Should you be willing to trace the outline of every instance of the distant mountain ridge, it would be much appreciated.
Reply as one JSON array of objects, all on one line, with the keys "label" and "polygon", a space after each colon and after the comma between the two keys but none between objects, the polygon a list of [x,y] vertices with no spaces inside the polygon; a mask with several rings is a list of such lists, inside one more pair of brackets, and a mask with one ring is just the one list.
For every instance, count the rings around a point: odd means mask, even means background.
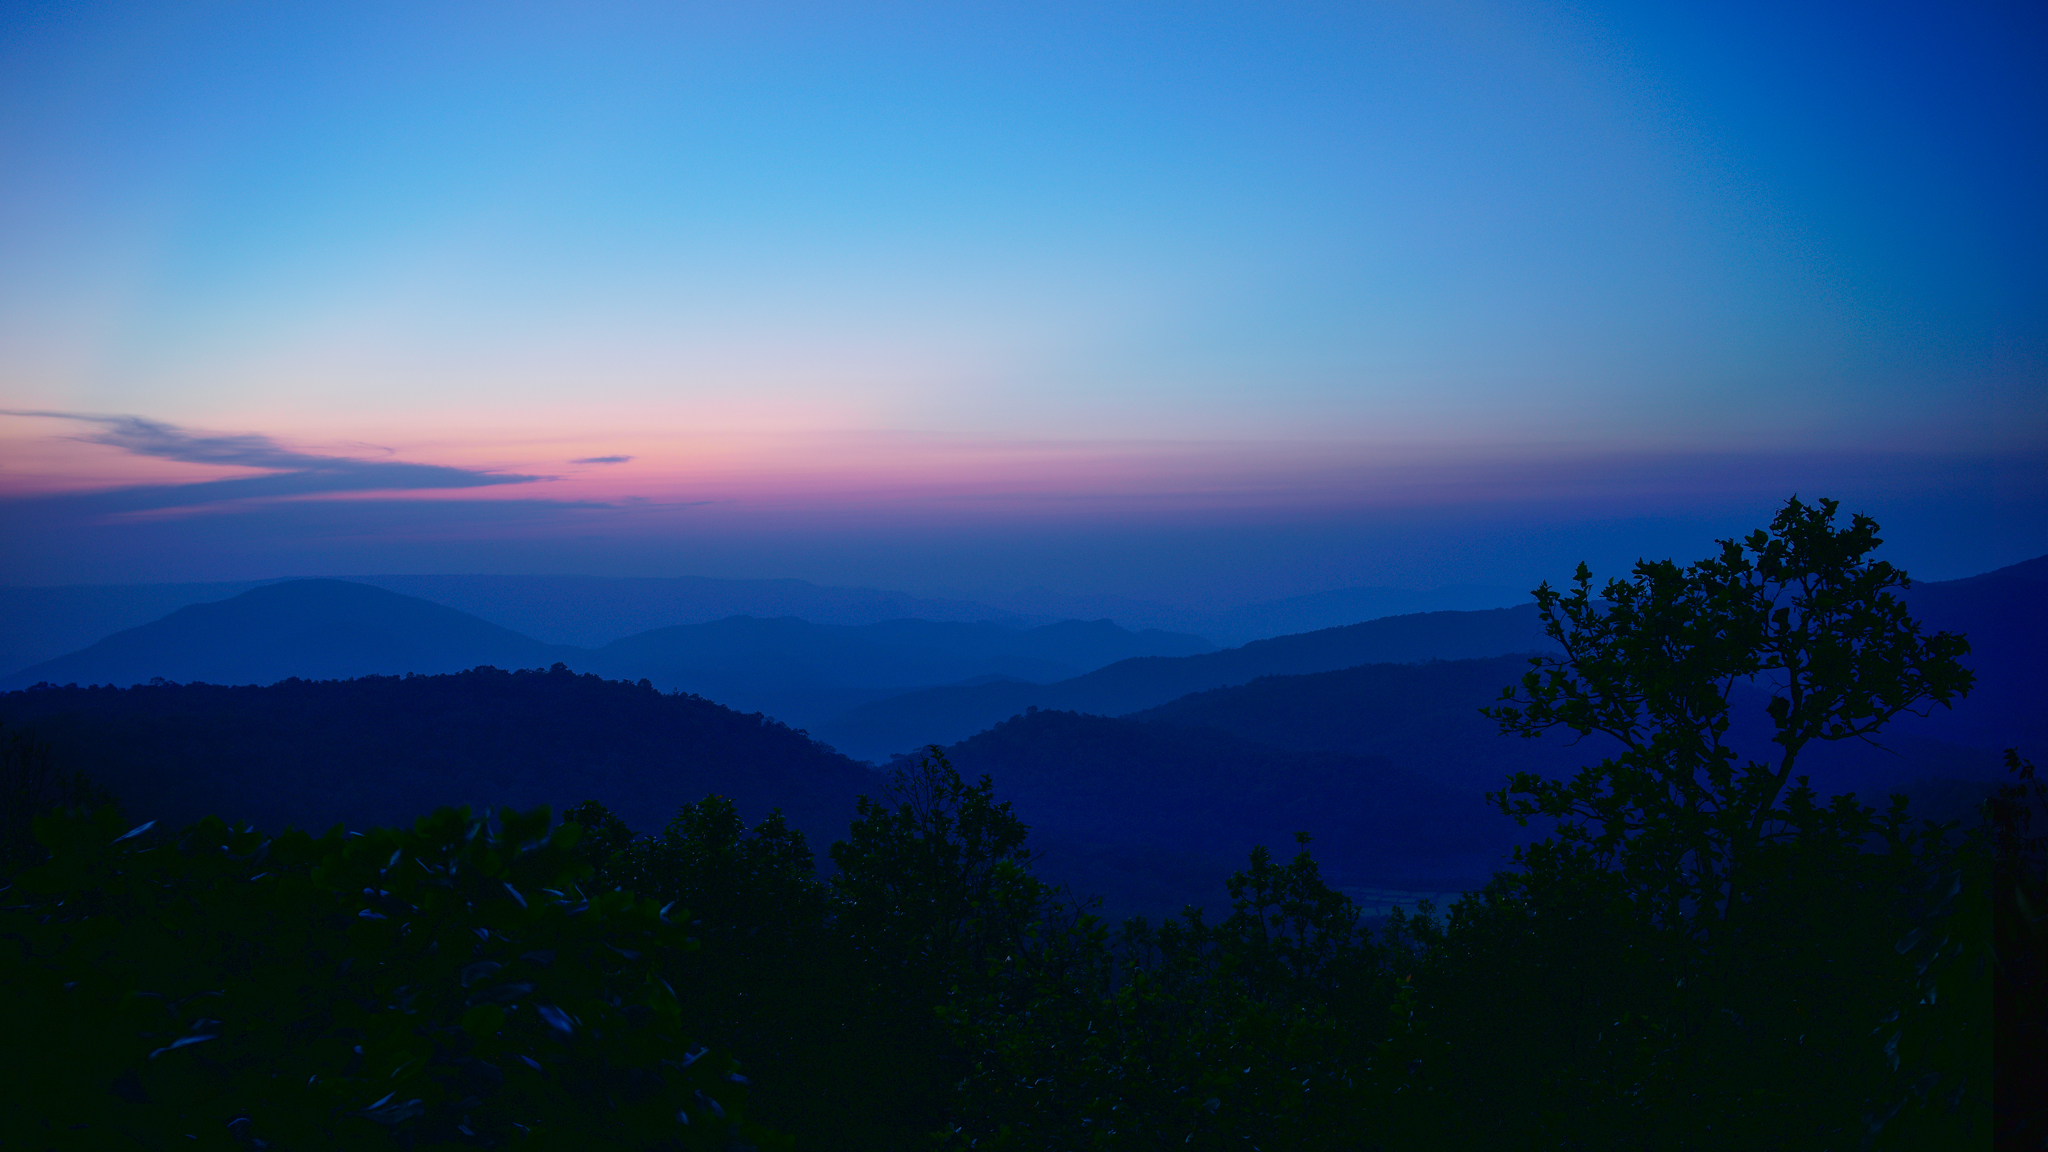
[{"label": "distant mountain ridge", "polygon": [[[1195,657],[1124,661],[1067,681],[1041,685],[1004,683],[933,688],[863,704],[814,728],[822,737],[852,754],[876,760],[927,743],[950,744],[1034,706],[1116,716],[1156,707],[1191,693],[1245,684],[1260,677],[1330,672],[1367,664],[1409,664],[1426,660],[1464,660],[1549,649],[1534,603],[1512,608],[1411,614],[1260,641]],[[1962,748],[2048,735],[2048,731],[2048,556],[1973,577],[1915,584],[1904,597],[1927,631],[1946,630],[1969,635],[1974,650],[1964,664],[1979,671],[1979,686],[1964,706],[1925,717],[1901,716],[1891,728],[1900,735]]]},{"label": "distant mountain ridge", "polygon": [[736,616],[764,618],[794,617],[820,625],[865,625],[905,619],[969,623],[990,622],[1020,629],[1057,622],[1060,617],[1022,614],[972,601],[926,598],[888,590],[820,585],[797,579],[731,579],[689,576],[670,577],[365,575],[344,578],[441,603],[551,642],[594,648],[655,629],[713,622]]},{"label": "distant mountain ridge", "polygon": [[1231,609],[1205,612],[1188,620],[1188,628],[1225,644],[1243,644],[1254,640],[1322,630],[1385,617],[1450,612],[1471,612],[1514,607],[1529,601],[1528,592],[1493,586],[1455,586],[1426,590],[1378,587],[1342,588],[1243,605]]},{"label": "distant mountain ridge", "polygon": [[1203,638],[1155,631],[1132,633],[1108,621],[1066,621],[1019,631],[996,624],[899,620],[863,625],[822,625],[793,618],[763,619],[741,616],[705,624],[676,626],[631,636],[579,656],[575,667],[626,679],[650,678],[656,686],[695,692],[743,711],[761,711],[798,726],[811,726],[858,704],[928,685],[992,679],[1040,682],[1065,679],[1114,661],[1140,655],[1190,655],[1215,649]]},{"label": "distant mountain ridge", "polygon": [[[1508,605],[1521,598],[1501,588],[1446,588],[1427,592],[1384,588],[1339,589],[1219,610],[1203,610],[1124,597],[1064,596],[1036,589],[1001,599],[1001,604],[919,596],[881,589],[824,585],[793,579],[499,575],[326,575],[318,577],[361,583],[443,604],[546,643],[594,648],[656,628],[707,623],[740,615],[764,618],[797,617],[817,624],[864,625],[902,619],[971,623],[990,622],[1021,629],[1072,619],[1109,618],[1136,632],[1152,629],[1199,634],[1226,645],[1394,614],[1431,610],[1466,610]],[[214,602],[288,578],[233,582],[0,588],[0,676],[68,654],[115,633],[146,624],[186,605]]]},{"label": "distant mountain ridge", "polygon": [[1371,663],[1403,663],[1431,659],[1451,659],[1536,650],[1547,646],[1533,604],[1515,608],[1395,616],[1346,626],[1252,642],[1236,648],[1194,656],[1137,658],[1113,664],[1073,679],[1044,685],[1010,682],[928,689],[862,705],[814,729],[822,738],[853,755],[876,760],[927,743],[951,744],[1031,707],[1115,716],[1162,704],[1189,693],[1243,683],[1261,676],[1327,671]]},{"label": "distant mountain ridge", "polygon": [[[1156,913],[1188,900],[1216,904],[1216,880],[1254,842],[1285,852],[1296,829],[1316,835],[1316,853],[1340,882],[1445,891],[1483,878],[1507,843],[1536,836],[1489,809],[1479,795],[1518,769],[1561,778],[1606,753],[1597,739],[1503,739],[1477,710],[1526,669],[1526,652],[1542,644],[1533,605],[1518,608],[1399,616],[1196,654],[1132,658],[1050,684],[1003,681],[912,692],[852,709],[896,725],[881,739],[841,749],[869,758],[940,742],[969,776],[987,771],[1032,827],[1048,875],[1109,896],[1111,909]],[[270,823],[403,819],[432,804],[604,801],[645,831],[659,826],[673,806],[714,791],[741,799],[749,817],[781,805],[819,847],[842,834],[852,795],[881,786],[874,771],[769,718],[568,669],[285,683],[266,688],[49,689],[0,695],[0,722],[27,723],[132,803],[181,818],[205,809]],[[1906,598],[1925,628],[1968,633],[1978,688],[1956,707],[1894,722],[1879,749],[1851,742],[1811,749],[1803,765],[1826,795],[1850,786],[1870,802],[1897,788],[1914,794],[1915,811],[1965,819],[2009,743],[2042,760],[2048,678],[2048,558],[1963,580],[1915,585]],[[1100,620],[1021,631],[994,625],[905,621],[853,627],[738,618],[631,638],[613,656],[746,672],[748,655],[772,678],[811,658],[820,678],[850,668],[934,667],[1000,643],[1004,659],[1102,658],[1131,643],[1196,644],[1197,638],[1134,634]],[[290,647],[296,632],[256,627],[289,597],[337,593],[313,583],[271,585],[113,637],[103,655],[177,649],[244,608],[243,638]],[[350,604],[403,608],[375,633],[428,649],[436,638],[508,643],[507,662],[529,667],[563,651],[440,606],[356,584],[337,592]]]},{"label": "distant mountain ridge", "polygon": [[268,581],[49,586],[0,588],[0,677],[66,655],[120,632],[155,621],[184,606],[227,599]]},{"label": "distant mountain ridge", "polygon": [[[816,623],[860,625],[907,618],[969,622],[990,621],[1021,628],[1057,622],[1060,617],[1023,615],[975,602],[924,598],[879,589],[823,586],[800,580],[750,580],[697,577],[650,578],[571,576],[464,576],[372,575],[315,577],[373,586],[448,606],[541,641],[594,648],[654,628],[714,621],[737,615],[765,617],[797,616]],[[71,653],[118,632],[148,624],[183,606],[223,601],[252,589],[301,577],[236,582],[0,588],[0,676]]]},{"label": "distant mountain ridge", "polygon": [[1265,676],[1240,684],[1185,695],[1163,704],[1126,714],[1127,721],[1217,731],[1277,748],[1383,758],[1446,786],[1471,792],[1496,788],[1509,773],[1526,770],[1559,777],[1606,753],[1605,738],[1524,740],[1499,738],[1496,725],[1478,712],[1529,669],[1526,656],[1511,655],[1461,660],[1371,664],[1304,674]]},{"label": "distant mountain ridge", "polygon": [[676,626],[627,637],[597,650],[545,644],[443,605],[351,581],[315,580],[262,585],[225,600],[193,605],[0,680],[0,688],[29,686],[38,682],[129,685],[157,679],[220,684],[266,684],[290,677],[319,680],[386,674],[454,672],[485,665],[506,669],[544,667],[554,663],[708,697],[746,712],[763,712],[802,726],[863,702],[929,685],[992,678],[1064,679],[1133,654],[1196,654],[1214,649],[1202,638],[1158,632],[1132,633],[1106,621],[1068,621],[1021,630],[997,624],[901,620],[861,625],[823,625],[792,618],[734,617],[706,624]]},{"label": "distant mountain ridge", "polygon": [[[878,760],[923,744],[956,742],[1031,707],[1119,715],[1164,705],[1179,697],[1277,675],[1301,675],[1366,665],[1486,657],[1545,646],[1532,606],[1396,616],[1210,651],[1201,637],[1125,630],[1103,619],[1020,629],[990,622],[894,620],[852,626],[749,616],[647,631],[592,650],[543,643],[447,607],[346,581],[299,581],[262,585],[230,600],[192,606],[0,681],[0,688],[37,682],[138,683],[154,678],[252,684],[290,676],[333,678],[375,673],[452,671],[484,664],[515,669],[555,663],[690,692],[806,727],[854,755]],[[1961,580],[1917,584],[1905,596],[1927,628],[1968,633],[1981,683],[1963,708],[1897,720],[1893,732],[1937,744],[1982,748],[2048,731],[2048,692],[2041,655],[2048,619],[2048,556]]]},{"label": "distant mountain ridge", "polygon": [[30,667],[0,681],[0,688],[26,686],[39,682],[131,685],[157,679],[228,684],[268,683],[287,678],[344,679],[375,674],[452,672],[484,664],[505,668],[542,667],[582,654],[580,649],[548,645],[442,605],[343,580],[306,580],[259,586],[224,601],[189,605],[151,623],[119,632],[76,652]]},{"label": "distant mountain ridge", "polygon": [[1890,727],[1895,732],[1996,751],[2012,745],[2031,749],[2038,760],[2048,739],[2048,556],[1955,581],[1916,583],[1903,597],[1924,631],[1949,631],[1966,635],[1972,650],[1961,662],[1977,673],[1977,683],[1967,699],[1953,710],[1936,708],[1927,717],[1903,716]]},{"label": "distant mountain ridge", "polygon": [[1196,607],[1115,595],[1064,595],[1040,587],[992,598],[1001,608],[1046,617],[1108,617],[1132,629],[1152,628],[1200,634],[1224,646],[1236,646],[1255,640],[1324,629],[1388,616],[1443,611],[1472,611],[1514,606],[1529,599],[1526,592],[1500,586],[1454,586],[1420,589],[1355,585],[1222,608]]}]

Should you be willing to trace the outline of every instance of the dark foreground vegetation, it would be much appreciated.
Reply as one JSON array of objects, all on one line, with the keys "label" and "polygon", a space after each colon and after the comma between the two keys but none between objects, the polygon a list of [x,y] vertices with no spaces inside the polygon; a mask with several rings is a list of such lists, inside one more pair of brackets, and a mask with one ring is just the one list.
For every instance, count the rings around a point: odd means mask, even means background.
[{"label": "dark foreground vegetation", "polygon": [[[938,751],[898,765],[886,792],[860,801],[821,881],[807,838],[778,814],[748,828],[729,798],[686,803],[659,834],[643,836],[595,802],[564,814],[438,810],[408,829],[271,835],[206,819],[177,832],[127,827],[115,805],[17,736],[7,749],[6,907],[0,910],[0,1147],[183,1147],[1600,1149],[1953,1148],[1987,1145],[1995,1128],[2038,1141],[2044,1117],[2023,1089],[2039,1072],[2041,855],[2041,788],[2019,756],[1979,830],[1942,827],[1811,790],[1799,768],[1809,746],[1871,737],[1897,715],[1946,704],[1972,688],[1961,637],[1922,634],[1893,594],[1904,576],[1869,557],[1876,525],[1792,502],[1770,527],[1695,565],[1640,564],[1628,581],[1538,593],[1558,654],[1544,657],[1488,711],[1505,733],[1603,733],[1614,751],[1570,780],[1518,773],[1490,798],[1508,816],[1548,831],[1487,885],[1446,908],[1369,927],[1300,843],[1282,859],[1259,847],[1229,882],[1229,910],[1111,926],[1034,875],[1024,826],[986,780],[966,781]],[[1732,686],[1764,685],[1771,754],[1745,755],[1727,744]]]}]

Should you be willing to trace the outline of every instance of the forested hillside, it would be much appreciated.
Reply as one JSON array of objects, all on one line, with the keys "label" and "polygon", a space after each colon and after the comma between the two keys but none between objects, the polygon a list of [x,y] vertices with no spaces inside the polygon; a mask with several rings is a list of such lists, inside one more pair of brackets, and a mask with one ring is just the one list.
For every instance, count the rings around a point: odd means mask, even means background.
[{"label": "forested hillside", "polygon": [[[376,826],[444,802],[518,808],[595,798],[639,828],[657,828],[680,805],[716,793],[734,798],[749,821],[777,807],[819,845],[838,836],[858,794],[875,792],[882,777],[779,724],[706,701],[585,674],[481,669],[453,675],[230,687],[164,684],[131,688],[44,688],[0,696],[0,720],[49,744],[60,769],[82,771],[120,795],[135,814],[173,824],[229,808],[266,829]],[[1221,878],[1250,842],[1289,843],[1297,830],[1316,835],[1319,854],[1343,883],[1440,889],[1476,884],[1501,862],[1510,829],[1486,817],[1477,789],[1459,786],[1441,761],[1283,748],[1219,731],[1038,710],[1000,724],[948,750],[969,777],[988,774],[1034,832],[1047,878],[1108,897],[1117,911],[1162,914],[1217,898]],[[1483,722],[1469,706],[1450,710],[1466,723]],[[1560,741],[1527,742],[1558,755]]]},{"label": "forested hillside", "polygon": [[119,795],[138,817],[176,825],[222,810],[274,832],[288,825],[318,831],[340,821],[356,828],[403,821],[445,803],[521,808],[598,799],[643,827],[659,827],[679,805],[714,792],[734,798],[751,821],[778,807],[822,845],[842,831],[856,795],[875,786],[875,773],[770,719],[638,685],[557,669],[550,671],[475,670],[451,675],[314,682],[291,680],[270,686],[146,685],[130,689],[45,688],[0,696],[0,721],[50,743],[61,769],[84,771]]}]

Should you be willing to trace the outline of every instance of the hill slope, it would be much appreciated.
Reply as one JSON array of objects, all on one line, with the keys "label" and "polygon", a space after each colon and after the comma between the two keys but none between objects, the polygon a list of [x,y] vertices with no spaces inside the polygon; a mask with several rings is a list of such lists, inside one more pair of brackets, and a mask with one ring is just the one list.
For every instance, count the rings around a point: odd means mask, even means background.
[{"label": "hill slope", "polygon": [[1516,608],[1389,617],[1344,627],[1253,642],[1234,649],[1180,658],[1154,657],[1125,660],[1072,679],[1046,685],[1009,682],[930,689],[865,704],[816,727],[821,737],[854,756],[877,758],[924,744],[955,742],[1030,707],[1116,715],[1159,705],[1188,693],[1246,682],[1260,676],[1325,671],[1368,663],[1480,657],[1532,650],[1547,644],[1537,626],[1533,604]]},{"label": "hill slope", "polygon": [[75,651],[120,631],[144,625],[186,605],[223,600],[259,585],[258,581],[230,583],[189,583],[126,585],[88,585],[0,588],[0,677]]},{"label": "hill slope", "polygon": [[997,677],[1043,681],[1064,679],[1133,655],[1187,655],[1214,650],[1202,638],[1154,631],[1131,633],[1107,621],[1066,621],[1024,630],[989,622],[886,621],[862,625],[817,624],[793,618],[761,619],[743,616],[640,633],[594,651],[541,643],[443,605],[347,581],[309,580],[265,584],[223,601],[192,605],[0,680],[0,689],[37,683],[134,684],[157,678],[215,683],[270,683],[284,678],[333,679],[368,675],[446,672],[483,665],[512,668],[565,665],[711,697],[743,711],[762,711],[797,724],[812,723],[867,701],[926,686]]},{"label": "hill slope", "polygon": [[858,626],[819,624],[793,618],[766,619],[738,616],[716,622],[659,629],[620,640],[570,661],[577,667],[627,679],[649,678],[656,686],[700,694],[743,711],[763,711],[794,725],[809,726],[864,702],[925,686],[994,677],[1039,682],[1065,679],[1118,660],[1141,655],[1181,655],[1212,651],[1214,646],[1199,637],[1152,631],[1131,633],[1106,620],[1065,622],[1024,630],[988,623],[899,620]]},{"label": "hill slope", "polygon": [[1020,628],[1049,622],[1057,617],[1028,617],[976,602],[924,598],[875,588],[822,586],[798,579],[732,579],[701,577],[612,577],[556,575],[365,575],[346,578],[447,605],[550,642],[595,648],[630,635],[680,625],[708,623],[734,616],[796,617],[822,624],[862,625],[911,618],[937,621],[994,622]]},{"label": "hill slope", "polygon": [[1190,621],[1193,630],[1226,644],[1241,644],[1252,640],[1301,633],[1397,615],[1409,615],[1445,611],[1474,611],[1515,606],[1530,599],[1525,591],[1489,586],[1456,586],[1426,590],[1372,587],[1343,588],[1244,605],[1199,616]]},{"label": "hill slope", "polygon": [[582,655],[580,650],[546,645],[442,605],[342,580],[303,580],[260,586],[223,601],[189,605],[156,621],[115,634],[74,653],[27,668],[0,681],[0,688],[20,687],[40,682],[130,685],[157,678],[227,684],[263,684],[289,677],[330,679],[379,674],[447,672],[483,664],[505,667],[536,667]]},{"label": "hill slope", "polygon": [[1281,748],[1377,757],[1446,786],[1475,792],[1495,788],[1512,771],[1533,771],[1559,777],[1604,754],[1603,738],[1529,740],[1500,738],[1495,723],[1478,713],[1528,669],[1526,657],[1517,656],[1407,664],[1380,663],[1311,674],[1265,677],[1243,684],[1188,695],[1156,707],[1129,714],[1128,719],[1178,727],[1210,729]]},{"label": "hill slope", "polygon": [[1926,718],[1907,717],[1896,728],[1919,736],[1992,750],[2018,746],[2040,760],[2048,740],[2048,556],[1961,580],[1917,584],[1903,597],[1926,631],[1945,630],[1966,635],[1972,649],[1962,662],[1977,673],[1977,684],[1967,701],[1952,711],[1938,710]]}]

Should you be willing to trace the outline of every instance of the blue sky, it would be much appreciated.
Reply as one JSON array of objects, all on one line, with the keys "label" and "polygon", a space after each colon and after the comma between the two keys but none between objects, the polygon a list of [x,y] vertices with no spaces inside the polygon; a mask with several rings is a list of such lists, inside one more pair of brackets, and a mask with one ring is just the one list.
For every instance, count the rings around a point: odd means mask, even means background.
[{"label": "blue sky", "polygon": [[0,522],[32,545],[0,568],[7,582],[258,577],[305,571],[679,571],[875,582],[958,595],[1027,584],[1200,599],[1366,583],[1518,582],[1548,575],[1562,554],[1626,558],[1760,522],[1794,487],[1892,517],[1896,547],[1931,575],[1957,575],[2048,551],[2042,15],[2029,5],[1346,4],[1342,5],[18,5],[0,21],[0,338]]}]

